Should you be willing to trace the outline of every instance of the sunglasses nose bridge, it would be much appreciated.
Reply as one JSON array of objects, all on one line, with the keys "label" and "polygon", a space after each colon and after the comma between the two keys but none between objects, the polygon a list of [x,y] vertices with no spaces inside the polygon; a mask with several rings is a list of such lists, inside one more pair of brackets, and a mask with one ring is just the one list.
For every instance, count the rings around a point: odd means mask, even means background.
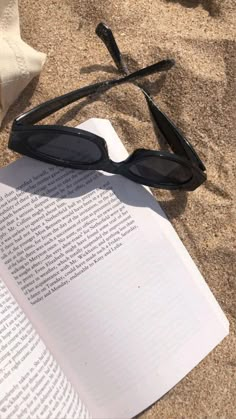
[{"label": "sunglasses nose bridge", "polygon": [[107,159],[107,160],[103,162],[103,166],[102,170],[103,170],[109,173],[115,174],[119,173],[120,169],[120,168],[123,164],[123,162],[115,162],[110,159]]}]

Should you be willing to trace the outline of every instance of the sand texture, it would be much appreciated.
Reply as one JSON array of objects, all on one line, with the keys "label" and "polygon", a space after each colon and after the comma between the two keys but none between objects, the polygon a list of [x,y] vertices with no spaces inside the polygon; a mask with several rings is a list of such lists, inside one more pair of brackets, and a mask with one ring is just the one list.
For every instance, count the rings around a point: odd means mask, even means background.
[{"label": "sand texture", "polygon": [[[151,76],[144,82],[157,103],[175,122],[198,151],[207,168],[208,181],[194,192],[188,193],[155,190],[155,196],[160,202],[231,323],[230,335],[178,385],[153,406],[141,415],[142,419],[203,418],[236,418],[236,342],[235,323],[236,319],[235,234],[235,145],[235,99],[236,39],[235,35],[236,11],[236,0],[87,0],[21,0],[20,7],[22,38],[37,50],[47,53],[47,61],[39,79],[33,81],[26,89],[6,117],[0,135],[0,162],[2,167],[15,159],[16,155],[7,149],[8,136],[13,118],[19,113],[48,99],[76,88],[118,75],[112,61],[104,46],[95,34],[95,27],[102,20],[112,27],[120,47],[127,59],[131,69],[136,69],[168,57],[176,59],[176,66],[166,74]],[[102,117],[109,118],[129,151],[137,147],[158,147],[144,98],[135,85],[126,85],[99,96],[95,102],[85,100],[60,112],[47,119],[48,122],[74,126],[91,117]]]}]

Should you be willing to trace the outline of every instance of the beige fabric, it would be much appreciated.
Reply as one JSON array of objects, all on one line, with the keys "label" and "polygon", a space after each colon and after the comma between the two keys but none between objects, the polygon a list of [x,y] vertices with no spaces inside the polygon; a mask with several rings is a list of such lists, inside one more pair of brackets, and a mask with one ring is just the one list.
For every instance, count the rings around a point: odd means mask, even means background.
[{"label": "beige fabric", "polygon": [[35,50],[24,42],[21,38],[20,34],[18,5],[18,0],[0,0],[0,125],[10,105],[14,102],[21,92],[34,77],[39,74],[45,61],[46,55]]}]

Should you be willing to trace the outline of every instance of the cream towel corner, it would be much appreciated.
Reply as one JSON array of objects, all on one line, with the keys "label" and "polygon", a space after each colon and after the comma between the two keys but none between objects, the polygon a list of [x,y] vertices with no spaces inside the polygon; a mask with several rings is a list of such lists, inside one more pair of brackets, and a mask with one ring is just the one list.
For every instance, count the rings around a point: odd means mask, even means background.
[{"label": "cream towel corner", "polygon": [[22,91],[33,78],[40,73],[41,70],[46,58],[45,54],[37,51],[28,45],[21,39],[19,21],[18,0],[0,0],[0,125],[10,106],[17,98]]}]

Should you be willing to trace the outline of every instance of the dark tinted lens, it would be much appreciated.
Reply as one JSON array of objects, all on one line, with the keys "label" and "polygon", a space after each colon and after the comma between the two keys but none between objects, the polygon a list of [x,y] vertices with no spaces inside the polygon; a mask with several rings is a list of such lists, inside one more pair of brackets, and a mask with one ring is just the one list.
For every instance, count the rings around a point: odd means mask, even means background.
[{"label": "dark tinted lens", "polygon": [[151,156],[138,161],[133,163],[129,168],[130,172],[135,175],[145,178],[157,184],[178,184],[187,182],[192,177],[191,171],[189,168],[175,161],[170,160],[162,158],[158,156]]},{"label": "dark tinted lens", "polygon": [[32,149],[43,155],[63,161],[68,162],[87,163],[87,164],[96,162],[101,159],[102,154],[100,149],[96,143],[87,139],[82,137],[82,138],[72,134],[52,132],[48,132],[42,131],[42,133],[35,133],[30,136],[27,141],[31,148]]}]

